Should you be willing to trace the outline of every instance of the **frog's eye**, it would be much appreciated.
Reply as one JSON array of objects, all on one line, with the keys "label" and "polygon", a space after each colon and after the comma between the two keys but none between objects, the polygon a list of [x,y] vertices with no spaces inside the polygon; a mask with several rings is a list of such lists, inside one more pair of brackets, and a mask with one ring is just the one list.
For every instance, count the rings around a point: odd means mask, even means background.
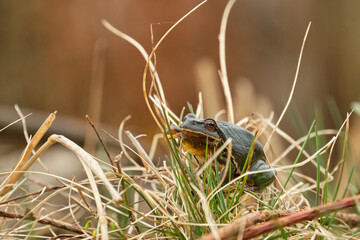
[{"label": "frog's eye", "polygon": [[204,123],[205,129],[206,129],[210,131],[215,131],[216,129],[216,124],[214,120],[206,120]]}]

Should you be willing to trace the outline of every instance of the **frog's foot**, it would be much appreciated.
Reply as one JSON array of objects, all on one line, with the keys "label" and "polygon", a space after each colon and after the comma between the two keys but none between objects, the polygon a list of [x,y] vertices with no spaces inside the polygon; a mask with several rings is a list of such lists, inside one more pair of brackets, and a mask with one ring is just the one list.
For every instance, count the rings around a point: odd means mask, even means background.
[{"label": "frog's foot", "polygon": [[[254,174],[250,174],[247,179],[247,184],[253,188],[255,190],[260,190],[266,187],[271,184],[274,180],[275,179],[276,171],[275,170],[272,170],[268,171]],[[255,171],[271,169],[271,167],[265,163],[266,162],[262,160],[258,160],[252,164],[250,168],[250,171]]]}]

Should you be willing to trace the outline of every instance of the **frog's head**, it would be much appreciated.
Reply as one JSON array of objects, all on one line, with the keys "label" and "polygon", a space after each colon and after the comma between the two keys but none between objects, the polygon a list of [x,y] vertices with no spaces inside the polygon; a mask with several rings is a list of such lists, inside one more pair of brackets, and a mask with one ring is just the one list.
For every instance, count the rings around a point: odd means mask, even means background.
[{"label": "frog's head", "polygon": [[180,127],[182,142],[184,146],[191,154],[199,156],[200,155],[204,156],[206,151],[206,144],[208,144],[208,149],[212,152],[215,147],[220,143],[222,139],[221,137],[221,133],[217,125],[216,121],[210,118],[205,119],[201,119],[197,118],[194,114],[187,114],[184,118],[183,122]]},{"label": "frog's head", "polygon": [[182,134],[189,134],[192,136],[196,135],[197,136],[202,136],[211,138],[216,139],[221,139],[221,138],[218,131],[218,127],[216,121],[210,118],[205,119],[201,119],[197,118],[194,114],[190,113],[185,116],[183,122],[180,126],[180,127]]}]

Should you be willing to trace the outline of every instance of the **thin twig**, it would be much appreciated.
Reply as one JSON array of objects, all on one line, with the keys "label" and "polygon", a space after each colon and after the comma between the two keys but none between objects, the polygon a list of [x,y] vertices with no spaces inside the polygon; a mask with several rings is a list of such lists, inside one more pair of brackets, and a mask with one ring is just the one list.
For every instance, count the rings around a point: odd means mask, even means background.
[{"label": "thin twig", "polygon": [[[92,210],[92,209],[86,199],[81,189],[78,184],[75,184],[75,188],[76,188],[80,196],[87,208],[86,210],[90,212],[93,216],[97,216],[96,215]],[[73,179],[73,182],[77,183],[76,177],[74,175]],[[83,207],[83,206],[79,204],[79,206]],[[73,200],[77,201],[75,199],[75,198]]]},{"label": "thin twig", "polygon": [[91,126],[96,134],[103,148],[106,153],[109,160],[113,168],[113,171],[116,172],[116,168],[112,159],[107,148],[106,147],[102,139],[94,125],[91,120],[89,116],[87,115],[86,114],[86,118],[88,122]]},{"label": "thin twig", "polygon": [[[101,113],[103,96],[104,80],[104,73],[107,45],[107,41],[104,39],[98,39],[94,44],[92,64],[92,72],[89,92],[88,107],[88,114],[91,115],[96,125],[100,122],[101,118]],[[84,149],[88,152],[92,154],[96,151],[96,140],[92,136],[91,130],[87,127],[85,132]]]},{"label": "thin twig", "polygon": [[61,185],[63,186],[50,187],[52,188],[46,187],[39,191],[24,195],[19,196],[8,200],[6,201],[0,202],[0,206],[3,205],[7,204],[11,202],[16,201],[20,199],[26,198],[30,196],[36,195],[51,191],[56,191],[54,190],[60,189],[66,187],[65,185]]},{"label": "thin twig", "polygon": [[[55,227],[67,230],[73,232],[81,234],[83,234],[85,230],[77,227],[73,224],[72,224],[51,218],[47,217],[39,217],[41,218],[36,221],[42,224],[50,225]],[[27,216],[26,215],[18,214],[9,212],[1,211],[0,212],[0,217],[16,219],[22,219]],[[29,217],[25,219],[27,220],[31,220],[31,217]],[[91,234],[91,232],[88,233]]]}]

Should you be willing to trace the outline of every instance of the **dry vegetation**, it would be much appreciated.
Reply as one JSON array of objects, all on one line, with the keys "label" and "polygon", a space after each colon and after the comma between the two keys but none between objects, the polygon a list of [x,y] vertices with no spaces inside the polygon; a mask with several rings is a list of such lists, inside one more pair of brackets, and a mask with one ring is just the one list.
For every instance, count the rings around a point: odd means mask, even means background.
[{"label": "dry vegetation", "polygon": [[[296,140],[280,129],[282,118],[286,113],[294,92],[306,38],[310,25],[306,31],[293,84],[288,101],[276,122],[272,113],[265,117],[258,113],[237,122],[251,131],[259,132],[271,165],[277,170],[278,176],[274,183],[262,192],[253,192],[245,187],[247,171],[225,186],[221,186],[216,161],[216,152],[201,169],[192,164],[192,157],[182,150],[180,141],[166,135],[169,124],[180,124],[184,111],[178,116],[168,108],[160,80],[152,60],[156,50],[168,34],[185,18],[199,7],[203,2],[174,24],[155,46],[149,56],[135,40],[116,29],[104,20],[104,26],[136,47],[147,62],[143,76],[144,96],[149,109],[159,129],[160,137],[154,138],[154,144],[149,153],[144,150],[137,137],[128,131],[124,131],[126,119],[120,125],[118,138],[111,141],[118,141],[120,154],[114,157],[107,153],[107,159],[96,159],[65,136],[53,135],[39,147],[40,141],[55,119],[56,112],[51,114],[33,137],[27,137],[24,115],[19,111],[28,143],[12,172],[1,172],[6,177],[1,186],[1,224],[0,236],[5,239],[20,238],[59,238],[144,239],[245,239],[256,237],[267,239],[285,238],[298,239],[360,239],[358,205],[359,200],[355,158],[349,155],[349,148],[357,148],[349,144],[351,112],[338,129],[320,129],[314,120],[306,135]],[[87,177],[80,181],[62,178],[46,171],[36,172],[29,170],[32,165],[49,148],[58,142],[76,154],[82,165]],[[220,33],[220,78],[226,98],[228,121],[234,122],[234,113],[231,93],[228,83],[225,58],[225,33],[227,19],[234,1],[229,1],[224,13]],[[37,175],[47,175],[57,180],[59,185],[51,187],[44,183],[35,183],[43,187],[39,191],[29,192],[29,186]],[[160,163],[154,164],[157,140],[166,142],[170,151],[161,157]],[[199,102],[195,110],[189,105],[189,110],[202,117],[207,103],[199,93]],[[317,174],[315,178],[305,175],[298,169],[303,166],[314,169]],[[339,160],[333,152],[336,147],[344,153]],[[131,140],[132,146],[126,145],[123,140],[124,134]],[[106,150],[101,138],[105,133],[97,133],[95,125],[94,130]],[[56,198],[66,200],[59,203],[51,202]],[[351,207],[349,212],[337,211]],[[273,149],[282,149],[279,153]],[[289,155],[295,152],[294,158]],[[232,144],[228,140],[225,145]]]}]

